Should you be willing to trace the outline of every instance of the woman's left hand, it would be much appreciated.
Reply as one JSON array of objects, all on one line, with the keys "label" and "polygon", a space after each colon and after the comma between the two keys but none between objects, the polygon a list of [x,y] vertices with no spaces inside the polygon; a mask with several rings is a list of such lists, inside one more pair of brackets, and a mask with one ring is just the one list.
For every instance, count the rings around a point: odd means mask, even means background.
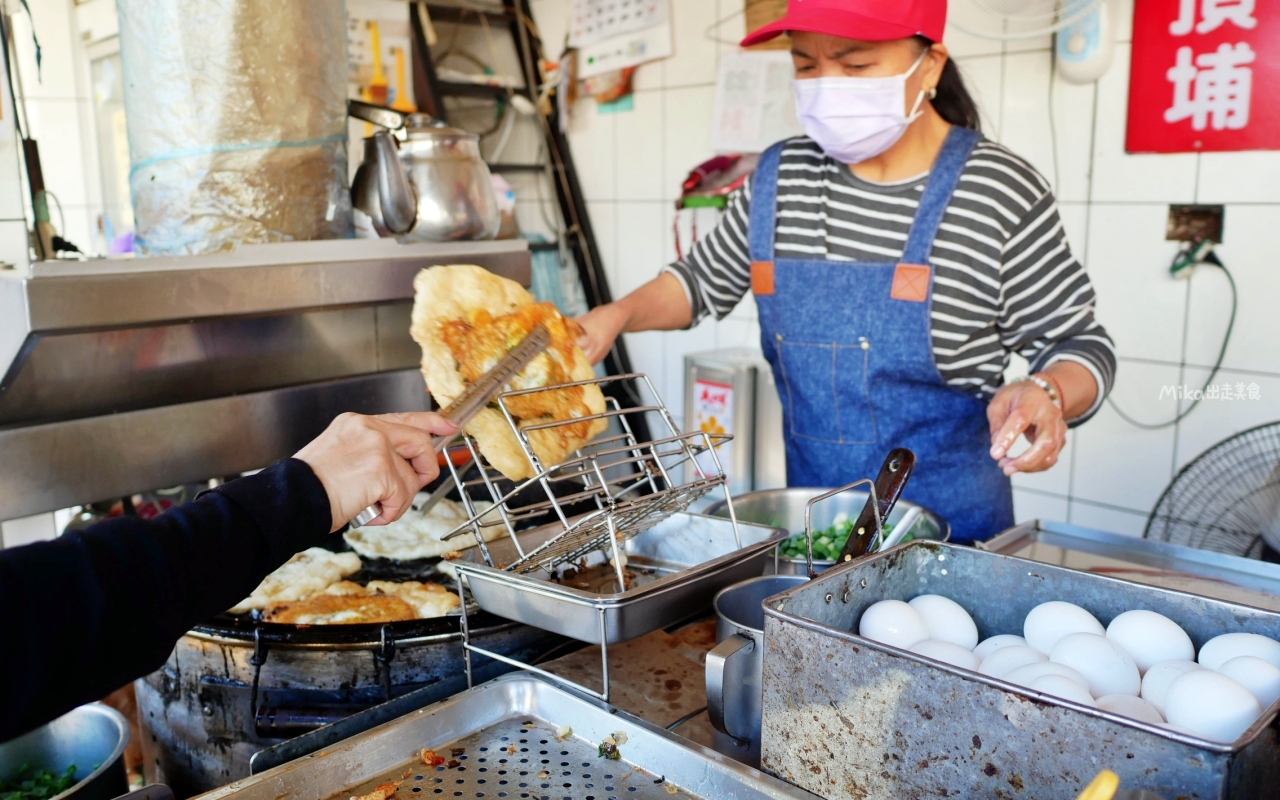
[{"label": "woman's left hand", "polygon": [[[1066,440],[1067,425],[1062,412],[1044,389],[1030,381],[1020,381],[1002,387],[988,406],[987,413],[991,434],[991,457],[996,459],[1005,474],[1042,471],[1054,466]],[[1008,456],[1019,436],[1024,433],[1033,444],[1027,451],[1015,458]]]}]

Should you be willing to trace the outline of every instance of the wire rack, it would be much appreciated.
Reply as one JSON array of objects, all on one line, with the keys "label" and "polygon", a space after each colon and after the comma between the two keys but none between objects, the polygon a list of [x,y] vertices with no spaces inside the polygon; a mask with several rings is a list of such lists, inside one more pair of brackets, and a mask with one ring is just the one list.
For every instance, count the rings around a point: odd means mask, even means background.
[{"label": "wire rack", "polygon": [[[522,574],[544,571],[554,575],[557,568],[600,550],[608,556],[622,586],[625,566],[622,547],[630,537],[649,529],[727,481],[715,448],[733,437],[702,432],[681,433],[663,403],[623,408],[614,397],[606,396],[606,411],[565,421],[520,425],[510,410],[509,401],[525,395],[632,380],[647,388],[649,397],[658,398],[648,376],[632,373],[546,387],[501,393],[495,401],[534,468],[535,476],[517,484],[506,479],[485,459],[474,437],[462,435],[473,463],[467,468],[446,460],[470,518],[443,538],[473,533],[486,565]],[[545,466],[533,447],[530,434],[603,419],[609,423],[606,431],[560,464]],[[503,525],[520,557],[510,564],[496,564],[483,536],[483,528]],[[627,417],[640,413],[658,417],[657,438],[638,442]],[[541,525],[557,531],[541,544],[526,550],[517,533]],[[476,494],[487,495],[494,505],[480,510],[473,499]]]}]

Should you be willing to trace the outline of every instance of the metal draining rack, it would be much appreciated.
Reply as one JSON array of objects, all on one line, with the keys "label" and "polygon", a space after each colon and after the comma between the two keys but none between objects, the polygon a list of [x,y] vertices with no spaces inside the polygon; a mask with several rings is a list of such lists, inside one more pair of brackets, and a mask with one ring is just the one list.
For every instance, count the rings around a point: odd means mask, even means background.
[{"label": "metal draining rack", "polygon": [[[632,380],[648,389],[648,397],[658,398],[650,379],[639,372],[546,387],[504,392],[495,401],[534,468],[534,476],[516,484],[506,479],[485,459],[474,437],[461,435],[470,458],[460,466],[451,458],[445,460],[469,517],[443,539],[473,533],[484,565],[456,561],[463,610],[462,631],[469,683],[472,652],[549,677],[607,701],[609,695],[607,614],[624,612],[628,602],[615,594],[591,594],[565,586],[555,580],[564,569],[578,568],[597,551],[610,563],[621,594],[627,589],[626,540],[648,530],[719,486],[729,495],[725,472],[715,449],[733,436],[700,431],[681,433],[663,402],[624,408],[607,395],[605,412],[561,421],[520,425],[509,408],[512,399],[534,394]],[[466,595],[471,580],[482,580],[565,609],[590,607],[599,626],[604,688],[601,693],[530,665],[473,645],[469,636]],[[546,466],[532,444],[536,433],[604,419],[610,425],[604,433],[559,464]],[[638,441],[627,416],[636,414],[648,414],[656,436],[648,441]],[[493,553],[503,536],[486,543],[485,528],[504,527],[512,556],[507,564]],[[519,620],[586,641],[581,631],[568,630],[534,619]],[[730,497],[728,502],[734,542],[739,550],[744,546]],[[504,616],[519,615],[521,609],[508,606],[485,609]],[[485,494],[494,504],[481,509],[471,494]],[[520,538],[535,528],[539,534],[531,546]],[[652,630],[666,624],[656,618]]]},{"label": "metal draining rack", "polygon": [[[625,582],[618,544],[664,520],[727,481],[715,447],[732,439],[731,435],[702,432],[681,433],[663,403],[623,409],[613,397],[606,397],[605,412],[569,420],[520,426],[508,407],[510,398],[625,380],[640,380],[656,398],[650,378],[638,372],[541,388],[504,392],[495,400],[537,474],[504,493],[502,475],[485,461],[474,438],[463,435],[472,467],[459,468],[451,458],[446,460],[470,518],[442,538],[447,540],[469,531],[475,535],[485,563],[521,574],[543,571],[551,575],[560,566],[606,546],[621,586]],[[610,429],[560,464],[545,468],[531,441],[531,433],[601,420],[609,421]],[[509,564],[496,564],[481,532],[495,525],[503,525],[520,558]],[[550,517],[563,531],[527,552],[517,536],[522,523]],[[635,437],[626,415],[657,412],[668,435],[641,443]],[[466,490],[484,487],[494,505],[480,510]],[[572,513],[566,507],[594,503],[593,511]],[[688,464],[692,475],[685,481],[680,475]],[[466,478],[478,468],[478,478]]]}]

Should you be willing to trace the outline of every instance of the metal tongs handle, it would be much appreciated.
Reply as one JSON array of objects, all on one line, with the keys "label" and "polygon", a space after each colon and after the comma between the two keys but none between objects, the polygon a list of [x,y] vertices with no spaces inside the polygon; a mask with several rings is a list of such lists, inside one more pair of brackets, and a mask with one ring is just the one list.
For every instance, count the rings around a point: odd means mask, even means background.
[{"label": "metal tongs handle", "polygon": [[[499,394],[508,383],[538,355],[548,348],[551,342],[551,335],[544,325],[538,325],[495,366],[469,387],[466,391],[440,413],[460,428],[467,424]],[[351,529],[361,527],[379,516],[382,512],[381,505],[376,503],[368,507],[349,523]],[[437,454],[443,451],[455,436],[434,436],[433,446]]]},{"label": "metal tongs handle", "polygon": [[[806,545],[806,557],[808,576],[812,580],[816,575],[813,566],[813,538],[811,514],[812,508],[818,503],[849,490],[865,484],[868,489],[870,500],[875,502],[876,496],[876,488],[873,481],[864,478],[854,482],[814,497],[807,501],[804,514]],[[872,506],[875,510],[876,531],[882,530],[882,521],[878,512],[878,503]],[[854,534],[851,530],[851,539]]]}]

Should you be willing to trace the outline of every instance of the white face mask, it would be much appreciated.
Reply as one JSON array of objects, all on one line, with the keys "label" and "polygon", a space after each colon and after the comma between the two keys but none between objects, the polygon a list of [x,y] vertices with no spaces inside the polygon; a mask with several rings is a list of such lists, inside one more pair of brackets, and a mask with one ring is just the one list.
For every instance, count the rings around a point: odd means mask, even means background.
[{"label": "white face mask", "polygon": [[908,126],[923,113],[920,109],[926,93],[922,89],[908,115],[903,110],[907,79],[914,73],[927,53],[927,49],[905,74],[888,77],[824,77],[794,80],[793,84],[798,118],[806,134],[816,142],[826,154],[843,163],[856,164],[883,153],[899,140]]}]

